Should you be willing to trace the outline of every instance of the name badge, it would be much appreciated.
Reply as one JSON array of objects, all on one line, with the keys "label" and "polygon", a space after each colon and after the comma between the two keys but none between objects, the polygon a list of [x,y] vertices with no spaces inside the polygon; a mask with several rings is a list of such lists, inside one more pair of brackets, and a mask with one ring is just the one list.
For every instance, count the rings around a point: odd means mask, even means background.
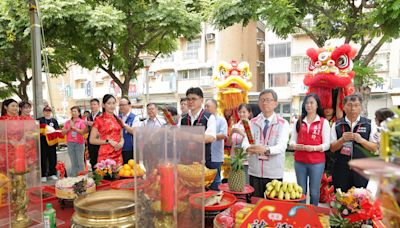
[{"label": "name badge", "polygon": [[353,143],[352,141],[348,141],[344,143],[342,148],[340,152],[340,154],[348,156],[352,156],[351,155],[353,152]]},{"label": "name badge", "polygon": [[366,133],[367,130],[366,127],[360,127],[357,132],[358,133]]}]

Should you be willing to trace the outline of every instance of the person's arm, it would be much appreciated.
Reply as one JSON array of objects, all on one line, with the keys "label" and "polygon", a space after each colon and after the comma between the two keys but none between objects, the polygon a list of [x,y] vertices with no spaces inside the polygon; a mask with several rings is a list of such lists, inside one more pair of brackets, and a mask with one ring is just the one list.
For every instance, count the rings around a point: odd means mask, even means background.
[{"label": "person's arm", "polygon": [[101,140],[99,136],[98,128],[93,126],[90,133],[90,137],[89,140],[90,144],[97,145],[102,145],[109,144],[111,140],[110,141],[106,140]]},{"label": "person's arm", "polygon": [[79,127],[79,128],[72,127],[71,129],[75,130],[76,132],[82,135],[86,134],[85,133],[86,126],[82,121]]},{"label": "person's arm", "polygon": [[287,144],[289,139],[289,125],[287,121],[285,121],[284,124],[279,132],[278,136],[278,140],[277,144],[268,148],[269,152],[267,152],[271,155],[274,155],[282,153],[286,153],[285,152],[287,148]]},{"label": "person's arm", "polygon": [[216,120],[214,115],[210,115],[210,116],[207,122],[207,128],[205,132],[205,143],[211,143],[215,141],[216,139]]},{"label": "person's arm", "polygon": [[117,143],[114,147],[115,150],[117,151],[121,149],[123,147],[124,143],[123,130],[121,130],[120,135],[121,139],[120,137],[120,142]]},{"label": "person's arm", "polygon": [[289,143],[289,147],[294,150],[301,150],[303,149],[303,145],[299,144],[297,144],[298,133],[296,128],[297,120],[293,126],[291,134],[291,137]]},{"label": "person's arm", "polygon": [[338,139],[337,140],[336,128],[336,124],[335,122],[332,126],[331,133],[331,143],[330,148],[331,152],[333,152],[337,151],[342,148],[342,147],[345,142],[354,140],[354,134],[351,132],[343,132],[342,137]]},{"label": "person's arm", "polygon": [[65,135],[69,132],[68,131],[72,130],[71,129],[70,121],[66,122],[62,130],[62,134]]},{"label": "person's arm", "polygon": [[223,118],[221,124],[220,129],[218,129],[219,131],[216,136],[216,140],[225,140],[227,137],[227,123],[225,119],[226,118]]},{"label": "person's arm", "polygon": [[369,139],[367,140],[361,137],[362,136],[358,133],[354,133],[354,140],[358,143],[359,143],[366,149],[372,152],[376,152],[377,148],[378,150],[378,145],[374,140],[374,136],[377,131],[376,126],[371,124],[371,131],[369,137]]}]

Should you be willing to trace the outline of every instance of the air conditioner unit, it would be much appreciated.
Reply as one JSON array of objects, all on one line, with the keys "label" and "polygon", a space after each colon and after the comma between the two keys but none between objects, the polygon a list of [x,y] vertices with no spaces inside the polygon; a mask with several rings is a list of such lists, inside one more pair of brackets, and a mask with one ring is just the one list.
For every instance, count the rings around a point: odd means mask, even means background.
[{"label": "air conditioner unit", "polygon": [[148,77],[155,77],[156,76],[154,71],[149,71],[148,73]]},{"label": "air conditioner unit", "polygon": [[206,37],[207,42],[213,42],[215,39],[215,33],[208,33],[207,32]]}]

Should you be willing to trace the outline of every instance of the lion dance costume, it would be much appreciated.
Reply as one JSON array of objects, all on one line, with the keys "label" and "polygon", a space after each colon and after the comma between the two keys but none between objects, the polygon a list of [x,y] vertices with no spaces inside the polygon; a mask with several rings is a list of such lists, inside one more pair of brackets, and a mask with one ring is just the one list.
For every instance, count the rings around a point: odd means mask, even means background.
[{"label": "lion dance costume", "polygon": [[[252,75],[249,69],[249,64],[246,62],[242,62],[238,64],[236,61],[231,61],[230,63],[222,62],[218,65],[217,70],[217,75],[214,75],[213,77],[217,90],[218,113],[226,118],[228,125],[228,133],[230,134],[231,126],[239,121],[238,111],[237,109],[240,104],[244,103],[248,103],[248,91],[252,86],[251,79]],[[229,168],[230,151],[229,147],[225,147],[224,163],[222,167],[223,173],[223,177],[228,178]]]},{"label": "lion dance costume", "polygon": [[[321,48],[317,49],[311,48],[307,50],[307,55],[311,60],[308,68],[309,72],[305,75],[304,84],[309,87],[308,93],[314,93],[319,96],[326,119],[332,124],[337,119],[343,117],[343,101],[344,97],[354,92],[354,88],[352,85],[352,80],[356,74],[352,70],[353,64],[352,60],[357,53],[357,50],[348,45],[347,43],[336,48]],[[325,173],[321,181],[320,194],[320,202],[325,202],[333,192],[333,187],[331,185],[332,178]],[[334,162],[329,150],[326,154],[326,162],[325,171],[329,173],[333,162]]]}]

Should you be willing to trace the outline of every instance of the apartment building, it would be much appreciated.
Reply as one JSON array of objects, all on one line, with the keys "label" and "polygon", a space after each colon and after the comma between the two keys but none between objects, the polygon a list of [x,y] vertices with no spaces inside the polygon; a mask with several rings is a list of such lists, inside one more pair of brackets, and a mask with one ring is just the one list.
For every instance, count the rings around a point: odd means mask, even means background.
[{"label": "apartment building", "polygon": [[[270,31],[266,31],[266,39],[265,83],[265,87],[273,88],[278,94],[279,100],[279,106],[276,111],[288,119],[294,114],[300,114],[302,101],[307,91],[307,87],[303,83],[304,76],[307,71],[309,63],[309,59],[306,55],[306,50],[312,47],[317,48],[316,44],[308,37],[304,33],[300,32],[291,35],[286,39],[281,39]],[[398,39],[383,45],[374,58],[373,62],[379,66],[377,74],[384,79],[384,84],[373,86],[372,89],[368,107],[368,114],[370,118],[374,118],[374,112],[379,108],[396,106],[400,105],[400,98],[399,94],[400,90],[400,39]],[[336,40],[331,40],[326,43],[327,46],[337,46],[343,44],[343,40],[338,39]]]}]

